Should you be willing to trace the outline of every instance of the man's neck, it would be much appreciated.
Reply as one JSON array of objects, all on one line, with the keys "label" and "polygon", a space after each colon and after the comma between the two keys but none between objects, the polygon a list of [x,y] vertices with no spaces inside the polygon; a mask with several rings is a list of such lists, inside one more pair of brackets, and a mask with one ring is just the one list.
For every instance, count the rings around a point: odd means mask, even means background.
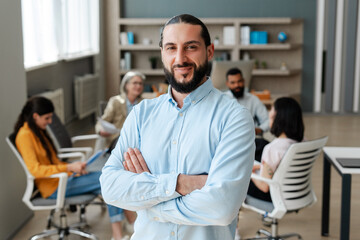
[{"label": "man's neck", "polygon": [[[177,103],[179,108],[181,109],[183,106],[183,101],[190,93],[191,92],[187,93],[182,93],[178,92],[173,88],[171,88],[171,92],[174,99]],[[202,80],[198,86],[199,87],[207,80],[206,75],[203,80]]]},{"label": "man's neck", "polygon": [[174,99],[177,103],[179,108],[182,108],[183,106],[183,100],[191,93],[181,93],[176,91],[175,89],[171,88],[172,95]]}]

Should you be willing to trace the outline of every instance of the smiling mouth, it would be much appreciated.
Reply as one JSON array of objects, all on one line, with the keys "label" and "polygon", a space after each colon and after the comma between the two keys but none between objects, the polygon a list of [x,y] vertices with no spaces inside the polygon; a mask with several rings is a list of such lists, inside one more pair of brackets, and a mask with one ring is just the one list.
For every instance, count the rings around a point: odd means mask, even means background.
[{"label": "smiling mouth", "polygon": [[187,74],[191,73],[189,72],[192,71],[193,68],[191,67],[176,67],[175,66],[174,71],[182,75]]},{"label": "smiling mouth", "polygon": [[191,63],[185,63],[181,65],[179,64],[173,66],[173,71],[184,76],[185,77],[194,69],[195,65]]}]

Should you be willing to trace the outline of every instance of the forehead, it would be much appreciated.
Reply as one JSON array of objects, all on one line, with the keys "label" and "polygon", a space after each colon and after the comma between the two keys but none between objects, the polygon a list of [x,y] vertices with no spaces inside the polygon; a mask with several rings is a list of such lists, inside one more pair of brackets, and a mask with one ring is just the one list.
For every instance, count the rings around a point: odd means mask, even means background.
[{"label": "forehead", "polygon": [[142,78],[139,76],[135,76],[133,77],[128,81],[131,82],[135,82],[142,81]]},{"label": "forehead", "polygon": [[204,43],[204,41],[201,36],[201,30],[202,30],[200,25],[195,25],[184,23],[177,23],[168,25],[164,28],[163,35],[163,44],[170,43],[182,43],[192,41],[198,41],[202,43]]},{"label": "forehead", "polygon": [[39,116],[42,118],[48,118],[53,116],[53,113],[47,113]]},{"label": "forehead", "polygon": [[228,75],[228,80],[231,81],[244,81],[244,80],[240,73],[232,75]]}]

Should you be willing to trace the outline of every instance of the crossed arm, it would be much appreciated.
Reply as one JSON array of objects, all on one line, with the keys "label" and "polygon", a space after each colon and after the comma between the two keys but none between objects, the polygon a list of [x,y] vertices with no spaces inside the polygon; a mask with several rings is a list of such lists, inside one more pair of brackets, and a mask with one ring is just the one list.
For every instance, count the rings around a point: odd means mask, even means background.
[{"label": "crossed arm", "polygon": [[[204,186],[207,179],[207,175],[193,175],[179,174],[178,179],[177,177],[176,191],[183,196],[188,194],[197,189],[200,189]],[[146,172],[150,173],[146,163],[140,151],[136,148],[129,148],[127,152],[124,153],[124,157],[125,161],[123,162],[125,170],[129,171],[133,173],[141,173]]]},{"label": "crossed arm", "polygon": [[[242,202],[245,197],[251,172],[252,160],[254,156],[254,127],[252,117],[247,111],[243,110],[236,120],[230,121],[222,131],[221,141],[216,146],[216,150],[213,154],[210,165],[207,171],[208,175],[189,175],[172,172],[150,172],[148,167],[150,160],[144,159],[140,151],[134,148],[143,144],[136,134],[139,130],[133,114],[129,115],[116,146],[102,171],[100,179],[103,197],[106,202],[121,208],[137,211],[144,211],[147,217],[162,222],[171,222],[176,224],[199,225],[229,225],[235,217]],[[209,159],[197,159],[205,163]],[[130,150],[124,146],[131,146]]]}]

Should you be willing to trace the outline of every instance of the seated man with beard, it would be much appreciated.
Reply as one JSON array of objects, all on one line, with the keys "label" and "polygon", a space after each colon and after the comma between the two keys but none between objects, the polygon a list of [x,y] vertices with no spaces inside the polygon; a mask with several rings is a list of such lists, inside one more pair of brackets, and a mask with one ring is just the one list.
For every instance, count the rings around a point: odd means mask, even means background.
[{"label": "seated man with beard", "polygon": [[245,91],[245,81],[242,74],[241,70],[237,68],[231,68],[226,74],[226,84],[229,89],[226,93],[228,95],[235,98],[238,102],[249,110],[254,120],[255,128],[255,133],[261,138],[256,138],[256,148],[255,159],[260,161],[259,157],[261,157],[262,149],[269,142],[261,137],[264,132],[269,131],[269,119],[267,110],[265,106],[258,97],[252,94]]}]

